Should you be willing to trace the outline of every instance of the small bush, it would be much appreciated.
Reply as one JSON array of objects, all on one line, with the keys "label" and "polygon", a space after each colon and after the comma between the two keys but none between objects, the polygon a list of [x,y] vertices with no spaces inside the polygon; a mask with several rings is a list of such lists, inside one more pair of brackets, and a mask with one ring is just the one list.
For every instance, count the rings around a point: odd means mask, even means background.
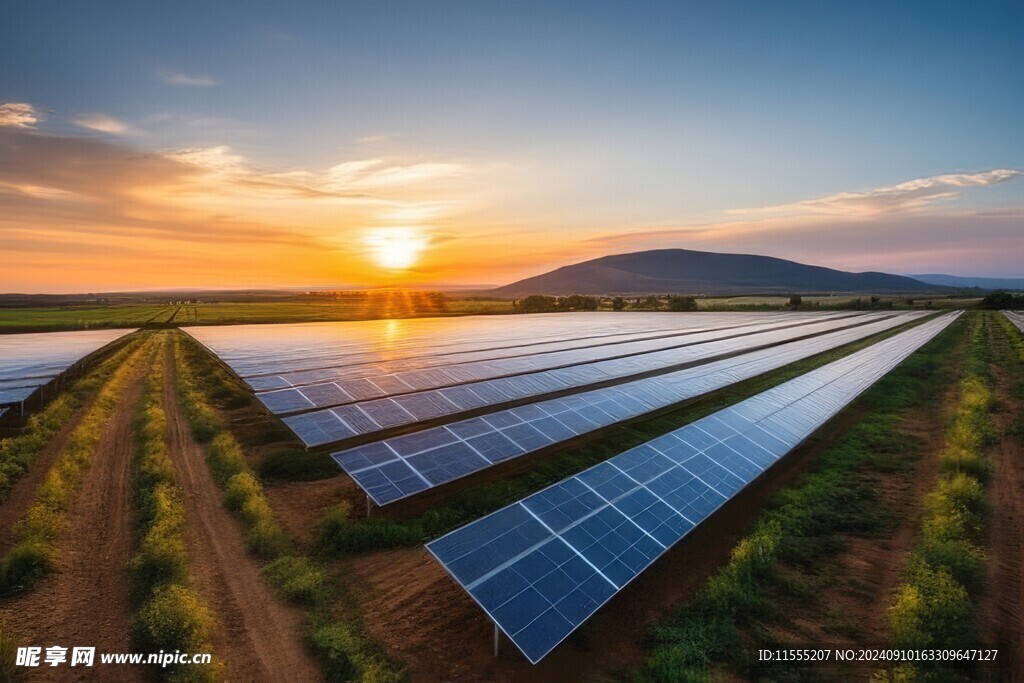
[{"label": "small bush", "polygon": [[[225,504],[232,512],[240,513],[251,500],[262,498],[262,488],[260,483],[251,472],[241,472],[232,476],[226,483],[224,497]],[[252,518],[244,517],[250,524],[257,521],[259,517]]]},{"label": "small bush", "polygon": [[339,470],[336,464],[329,456],[323,453],[310,452],[299,449],[284,449],[274,451],[265,456],[259,466],[259,474],[265,479],[273,479],[293,481],[308,481],[324,479],[338,475]]},{"label": "small bush", "polygon": [[16,662],[16,655],[18,646],[16,640],[8,633],[0,621],[0,682],[4,683],[15,680],[20,672],[19,671]]},{"label": "small bush", "polygon": [[909,581],[900,588],[895,602],[890,611],[890,621],[893,643],[900,647],[956,647],[971,641],[974,635],[972,615],[973,607],[967,592],[945,568],[934,569],[923,562],[914,562],[911,567]]},{"label": "small bush", "polygon": [[223,486],[233,476],[247,470],[248,466],[243,451],[235,438],[228,432],[222,431],[212,439],[207,450],[207,460],[213,474],[219,485]]},{"label": "small bush", "polygon": [[0,561],[0,589],[4,594],[15,590],[32,586],[45,576],[53,571],[56,566],[56,550],[49,544],[41,540],[23,540],[11,548]]},{"label": "small bush", "polygon": [[311,634],[310,643],[324,667],[328,680],[360,680],[369,683],[396,683],[404,678],[400,673],[392,670],[382,658],[371,653],[368,646],[360,635],[346,624],[339,622],[333,622],[317,627]]},{"label": "small bush", "polygon": [[213,621],[209,612],[199,597],[192,591],[180,585],[171,585],[157,590],[138,612],[134,621],[133,634],[138,651],[149,652],[180,650],[186,652],[197,652],[202,650],[210,632]]},{"label": "small bush", "polygon": [[350,506],[346,503],[331,508],[323,516],[315,532],[316,543],[326,554],[336,556],[346,554],[400,547],[406,547],[422,542],[425,537],[425,531],[420,525],[398,522],[382,518],[371,518],[355,523],[350,518]]},{"label": "small bush", "polygon": [[299,603],[312,604],[323,597],[327,580],[326,573],[305,557],[297,556],[281,556],[264,567],[263,572],[288,600]]}]

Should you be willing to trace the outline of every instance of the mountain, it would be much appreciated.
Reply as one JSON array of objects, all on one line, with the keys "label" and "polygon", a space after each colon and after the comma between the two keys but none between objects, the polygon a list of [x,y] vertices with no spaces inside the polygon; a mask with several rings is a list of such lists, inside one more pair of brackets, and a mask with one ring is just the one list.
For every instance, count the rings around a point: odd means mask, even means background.
[{"label": "mountain", "polygon": [[991,290],[1024,290],[1024,278],[965,277],[940,274],[922,274],[907,276],[929,284],[961,288],[971,288],[976,287]]},{"label": "mountain", "polygon": [[531,294],[565,295],[570,294],[651,294],[657,293],[706,294],[786,293],[827,293],[831,292],[884,294],[939,292],[945,288],[902,276],[875,272],[853,273],[764,256],[705,252],[679,249],[663,249],[608,256],[568,266],[489,291],[492,296],[519,297]]}]

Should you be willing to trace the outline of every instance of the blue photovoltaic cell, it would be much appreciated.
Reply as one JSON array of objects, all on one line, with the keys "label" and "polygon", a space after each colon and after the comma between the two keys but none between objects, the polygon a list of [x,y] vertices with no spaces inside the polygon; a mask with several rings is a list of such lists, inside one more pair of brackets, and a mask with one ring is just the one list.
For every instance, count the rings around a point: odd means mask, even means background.
[{"label": "blue photovoltaic cell", "polygon": [[[698,421],[621,454],[429,543],[427,548],[534,664],[540,660],[618,591],[704,519],[914,351],[943,330],[958,314],[949,314],[902,333]],[[775,436],[758,430],[773,417],[800,423],[801,432]],[[771,405],[771,412],[750,409]],[[762,414],[758,421],[749,420],[751,414]]]},{"label": "blue photovoltaic cell", "polygon": [[[564,443],[580,435],[663,408],[828,349],[889,329],[920,316],[912,314],[880,320],[864,326],[761,350],[677,372],[499,411],[423,431],[384,440],[399,456],[405,458],[429,449],[440,448],[452,451],[452,457],[466,457],[466,463],[420,473],[433,485],[445,484],[444,472],[464,476],[498,463],[557,444]],[[683,458],[717,444],[721,436],[753,424],[754,411],[766,409],[751,407],[740,413],[724,415],[674,441],[664,453],[664,466],[681,462]],[[369,406],[384,406],[383,400],[334,408],[352,432],[378,416]],[[725,471],[708,474],[719,481],[731,472],[726,461],[732,452],[724,446],[718,453],[726,466]],[[344,456],[347,450],[332,454],[345,471],[354,476],[358,472]],[[346,418],[344,411],[357,411],[351,416],[362,417],[361,407],[369,415],[364,422]],[[795,435],[803,429],[797,424],[790,424],[784,429],[771,429]],[[299,423],[295,428],[312,434],[314,427]],[[421,395],[408,395],[393,400],[420,400]],[[290,426],[295,419],[320,413],[309,413],[286,419]],[[396,500],[390,496],[387,501],[373,498],[379,505]],[[794,379],[794,387],[809,388],[816,385],[805,386]],[[732,467],[743,470],[743,462],[736,462]],[[656,466],[653,460],[643,465],[648,468]],[[447,456],[443,450],[434,457]],[[751,460],[764,459],[760,454]]]},{"label": "blue photovoltaic cell", "polygon": [[[416,392],[396,395],[391,398],[412,415],[412,422],[454,416],[464,411],[530,398],[538,398],[568,389],[579,390],[595,383],[627,380],[632,376],[654,372],[669,372],[674,366],[705,361],[747,349],[758,348],[806,336],[891,318],[893,313],[861,314],[853,320],[844,317],[804,320],[790,326],[756,325],[739,336],[711,335],[701,341],[690,341],[683,347],[647,352],[631,358],[628,363],[622,360],[579,359],[584,364],[561,370],[544,370],[539,368],[533,373],[493,379],[485,379],[443,389],[432,389],[423,383],[416,383]],[[353,396],[349,401],[356,403],[383,396],[381,392],[367,393],[368,380],[359,379],[273,391],[260,397],[272,411],[279,413],[324,409],[325,405],[315,400],[312,387],[324,387],[329,396],[344,389],[343,394]],[[616,397],[585,408],[599,424],[608,424],[636,410],[635,402],[623,397]],[[449,384],[459,381],[452,370],[427,372],[439,380],[430,386],[442,386],[441,377],[451,377]],[[359,430],[359,434],[370,434],[387,426]],[[910,320],[921,313],[900,314]]]}]

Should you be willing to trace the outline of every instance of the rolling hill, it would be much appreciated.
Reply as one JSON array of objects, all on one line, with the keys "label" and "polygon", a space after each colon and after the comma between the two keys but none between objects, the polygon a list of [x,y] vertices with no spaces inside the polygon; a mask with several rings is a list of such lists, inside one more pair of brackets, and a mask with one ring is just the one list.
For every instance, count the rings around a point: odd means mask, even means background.
[{"label": "rolling hill", "polygon": [[641,294],[668,293],[691,294],[813,293],[833,292],[891,294],[898,293],[922,293],[948,291],[943,287],[924,283],[908,277],[877,272],[853,273],[765,256],[706,252],[678,249],[663,249],[608,256],[560,268],[551,272],[519,281],[490,291],[490,296],[517,297],[533,294],[565,295],[572,294]]}]

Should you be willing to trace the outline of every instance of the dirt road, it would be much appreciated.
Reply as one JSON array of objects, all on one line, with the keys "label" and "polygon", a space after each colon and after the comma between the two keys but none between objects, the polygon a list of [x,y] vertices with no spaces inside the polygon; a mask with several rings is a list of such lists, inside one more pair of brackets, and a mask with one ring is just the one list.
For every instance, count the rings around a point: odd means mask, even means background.
[{"label": "dirt road", "polygon": [[185,495],[187,527],[186,536],[192,579],[219,622],[213,637],[215,659],[225,664],[225,679],[233,681],[321,681],[320,668],[302,644],[302,624],[298,613],[281,602],[262,578],[259,565],[246,551],[238,525],[221,503],[222,495],[206,465],[202,448],[194,441],[176,399],[174,350],[168,345],[165,368],[164,403],[168,424],[168,448]]}]

